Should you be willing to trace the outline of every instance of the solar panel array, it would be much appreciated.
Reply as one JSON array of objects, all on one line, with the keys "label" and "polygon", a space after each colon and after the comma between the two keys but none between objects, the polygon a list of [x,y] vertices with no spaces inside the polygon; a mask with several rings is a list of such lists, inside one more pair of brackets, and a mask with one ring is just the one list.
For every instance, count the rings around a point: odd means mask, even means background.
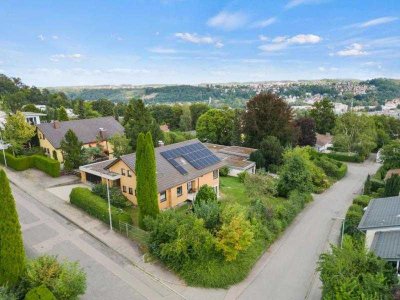
[{"label": "solar panel array", "polygon": [[182,175],[186,175],[188,173],[182,165],[177,162],[176,158],[182,157],[198,170],[204,169],[205,168],[216,163],[222,161],[216,156],[207,148],[200,142],[178,148],[161,152],[160,153],[163,157],[175,167]]}]

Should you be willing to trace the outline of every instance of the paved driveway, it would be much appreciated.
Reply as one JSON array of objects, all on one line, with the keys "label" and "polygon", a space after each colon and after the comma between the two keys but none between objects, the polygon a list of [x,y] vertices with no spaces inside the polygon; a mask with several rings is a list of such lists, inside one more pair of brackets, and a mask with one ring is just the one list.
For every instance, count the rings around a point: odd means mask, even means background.
[{"label": "paved driveway", "polygon": [[91,188],[91,186],[86,184],[80,183],[76,184],[66,185],[48,188],[46,190],[63,200],[67,202],[69,202],[69,196],[73,188],[78,187]]},{"label": "paved driveway", "polygon": [[320,283],[318,275],[315,271],[317,261],[320,253],[328,249],[329,242],[337,242],[340,231],[341,221],[333,218],[343,217],[355,196],[359,192],[368,173],[372,174],[379,168],[378,164],[369,161],[363,164],[349,164],[348,173],[345,178],[338,182],[323,194],[314,196],[314,202],[308,205],[284,234],[259,261],[247,279],[229,290],[226,299],[238,298],[243,299],[295,300],[302,299],[321,299]]},{"label": "paved driveway", "polygon": [[28,256],[33,257],[45,253],[56,254],[61,258],[78,261],[85,270],[87,274],[88,285],[86,294],[81,299],[102,299],[107,300],[114,299],[125,300],[140,299],[177,299],[182,298],[166,286],[158,282],[135,267],[115,252],[67,221],[65,219],[43,205],[16,186],[11,185],[16,202],[23,233],[25,248]]}]

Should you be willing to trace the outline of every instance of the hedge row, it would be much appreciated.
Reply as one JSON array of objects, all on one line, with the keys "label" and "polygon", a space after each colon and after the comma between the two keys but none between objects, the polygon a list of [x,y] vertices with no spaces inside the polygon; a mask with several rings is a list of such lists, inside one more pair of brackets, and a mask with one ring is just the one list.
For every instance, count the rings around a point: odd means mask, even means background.
[{"label": "hedge row", "polygon": [[[23,171],[31,168],[35,168],[44,172],[53,177],[57,177],[60,176],[60,164],[58,161],[42,155],[37,154],[30,156],[20,156],[16,157],[11,154],[6,152],[5,152],[8,167],[9,167],[17,171]],[[0,155],[0,163],[4,164],[4,157],[2,153]]]},{"label": "hedge row", "polygon": [[[78,207],[83,210],[90,215],[108,224],[109,224],[109,218],[108,203],[99,196],[92,193],[88,188],[77,187],[72,189],[70,196],[70,203]],[[120,221],[125,223],[132,224],[132,219],[130,215],[121,209],[111,206],[111,215],[113,227],[119,229]]]},{"label": "hedge row", "polygon": [[337,152],[336,152],[332,152],[328,153],[324,153],[323,155],[325,155],[330,158],[340,161],[347,162],[354,162],[359,163],[364,161],[364,158],[360,156],[356,153]]},{"label": "hedge row", "polygon": [[330,158],[326,156],[321,156],[315,159],[314,158],[314,162],[318,167],[322,168],[327,176],[334,178],[339,180],[345,176],[347,172],[347,165],[337,160]]}]

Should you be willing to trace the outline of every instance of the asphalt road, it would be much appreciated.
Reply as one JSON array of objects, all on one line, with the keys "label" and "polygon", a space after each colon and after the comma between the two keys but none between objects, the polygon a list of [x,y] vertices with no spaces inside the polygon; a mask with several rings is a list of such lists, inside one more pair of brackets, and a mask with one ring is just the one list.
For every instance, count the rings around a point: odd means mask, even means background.
[{"label": "asphalt road", "polygon": [[115,252],[75,226],[53,211],[49,209],[20,189],[12,184],[11,186],[16,203],[22,228],[25,247],[28,257],[34,257],[45,253],[58,255],[60,259],[67,259],[79,262],[87,274],[87,293],[80,299],[117,299],[121,300],[144,299],[177,299],[182,298],[165,286],[135,267]]},{"label": "asphalt road", "polygon": [[327,191],[314,197],[314,202],[307,206],[292,225],[288,228],[284,234],[259,261],[247,279],[240,284],[231,288],[226,296],[226,299],[251,299],[288,300],[311,299],[321,299],[321,295],[319,275],[315,271],[318,258],[321,253],[328,249],[329,242],[338,242],[341,224],[341,220],[336,219],[345,216],[347,209],[351,204],[352,200],[361,189],[368,173],[373,174],[380,165],[367,160],[364,164],[349,164],[348,173],[345,178],[335,184]]}]

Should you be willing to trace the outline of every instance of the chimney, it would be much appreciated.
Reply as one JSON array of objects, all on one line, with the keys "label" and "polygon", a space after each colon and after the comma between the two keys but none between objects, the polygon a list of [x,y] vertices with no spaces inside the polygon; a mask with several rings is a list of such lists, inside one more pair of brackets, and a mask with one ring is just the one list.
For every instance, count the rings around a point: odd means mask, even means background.
[{"label": "chimney", "polygon": [[55,120],[54,119],[53,124],[54,129],[59,129],[60,127],[60,122],[57,120]]},{"label": "chimney", "polygon": [[106,138],[106,130],[103,129],[105,128],[99,128],[99,135],[101,140],[105,140]]}]

